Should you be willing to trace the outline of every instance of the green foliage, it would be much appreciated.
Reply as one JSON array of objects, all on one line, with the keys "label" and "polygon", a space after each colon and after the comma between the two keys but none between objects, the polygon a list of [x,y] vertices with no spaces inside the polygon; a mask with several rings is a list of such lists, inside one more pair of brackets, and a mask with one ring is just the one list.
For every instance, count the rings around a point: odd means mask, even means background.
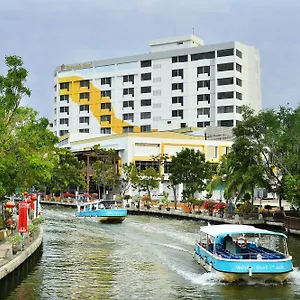
[{"label": "green foliage", "polygon": [[271,109],[262,111],[255,115],[251,108],[243,107],[243,121],[238,124],[234,129],[234,133],[236,138],[228,157],[239,189],[239,196],[242,197],[246,192],[253,194],[254,187],[263,187],[278,194],[280,199],[284,196],[294,204],[298,205],[300,186],[299,180],[300,168],[299,158],[300,140],[300,107],[294,110],[289,108],[280,107],[278,111]]},{"label": "green foliage", "polygon": [[39,216],[39,217],[33,219],[32,222],[33,225],[38,225],[44,223],[45,219],[43,216]]},{"label": "green foliage", "polygon": [[35,224],[29,224],[28,227],[28,231],[29,233],[38,232],[39,230],[39,226]]},{"label": "green foliage", "polygon": [[253,206],[249,201],[246,201],[246,202],[242,204],[238,207],[238,211],[243,214],[248,214],[252,212],[253,212],[254,207]]},{"label": "green foliage", "polygon": [[131,185],[136,189],[147,192],[149,196],[151,195],[151,191],[153,188],[157,188],[159,186],[159,182],[162,178],[162,177],[158,171],[157,171],[152,167],[146,168],[146,169],[142,171],[137,168],[134,164],[130,163],[131,164],[124,164],[123,167],[125,175],[126,180],[130,181]]},{"label": "green foliage", "polygon": [[28,107],[21,107],[20,103],[23,97],[29,97],[31,93],[29,89],[24,85],[27,79],[27,70],[23,67],[23,63],[21,58],[17,56],[8,56],[4,59],[8,70],[6,75],[0,75],[0,115],[1,113],[0,123],[0,197],[14,193],[17,187],[21,190],[27,189],[34,185],[38,189],[44,188],[44,186],[51,176],[52,168],[51,155],[54,145],[58,140],[53,133],[48,130],[48,122],[46,118],[37,119],[37,112]]},{"label": "green foliage", "polygon": [[69,149],[63,148],[56,148],[52,159],[53,165],[54,165],[50,184],[49,185],[52,191],[55,192],[61,191],[66,191],[70,185],[76,186],[85,187],[85,177],[81,170],[84,166],[84,162],[80,162],[74,154]]},{"label": "green foliage", "polygon": [[17,233],[17,234],[12,235],[7,238],[7,241],[13,245],[16,245],[21,243],[22,240],[22,236],[21,238],[20,234]]},{"label": "green foliage", "polygon": [[172,157],[171,166],[171,173],[169,179],[174,186],[183,182],[184,186],[183,194],[186,197],[193,196],[197,191],[200,192],[205,190],[206,185],[205,181],[210,175],[210,168],[209,163],[206,163],[204,154],[198,150],[196,151],[193,149],[185,148],[174,156]]}]

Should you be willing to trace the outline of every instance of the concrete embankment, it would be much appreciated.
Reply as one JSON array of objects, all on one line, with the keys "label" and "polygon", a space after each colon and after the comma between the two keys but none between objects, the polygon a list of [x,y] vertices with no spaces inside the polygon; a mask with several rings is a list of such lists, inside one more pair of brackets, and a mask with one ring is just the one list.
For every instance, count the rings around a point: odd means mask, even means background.
[{"label": "concrete embankment", "polygon": [[[127,208],[128,214],[137,215],[148,215],[166,217],[182,219],[186,219],[204,221],[215,223],[239,224],[254,225],[261,225],[265,224],[265,219],[254,219],[232,218],[228,218],[212,216],[207,215],[203,213],[194,212],[190,213],[186,212],[181,209],[177,209],[171,208],[169,212],[165,209],[160,210],[156,207],[152,207],[148,209],[142,206],[140,209],[134,208],[136,207],[131,207]],[[41,204],[53,205],[58,206],[67,206],[76,208],[77,205],[74,203],[69,203],[50,201],[41,201]],[[282,227],[282,223],[278,226]],[[277,226],[279,224],[274,225]]]},{"label": "concrete embankment", "polygon": [[[19,251],[16,255],[8,255],[8,259],[0,259],[1,266],[0,267],[0,280],[16,269],[28,258],[37,250],[42,243],[43,237],[43,231],[42,226],[40,226],[40,230],[35,238],[30,244],[26,245],[25,249],[23,251]],[[7,252],[8,251],[12,251],[11,249],[11,245],[7,242],[0,244],[0,250]]]}]

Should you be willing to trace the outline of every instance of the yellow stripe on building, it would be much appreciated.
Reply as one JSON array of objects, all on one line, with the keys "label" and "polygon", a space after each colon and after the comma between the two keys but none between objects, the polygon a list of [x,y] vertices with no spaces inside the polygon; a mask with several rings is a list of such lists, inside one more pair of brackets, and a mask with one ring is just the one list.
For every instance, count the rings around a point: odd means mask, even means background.
[{"label": "yellow stripe on building", "polygon": [[[89,105],[91,111],[93,115],[97,120],[102,128],[110,128],[116,134],[121,134],[123,131],[123,127],[133,126],[134,132],[140,132],[140,127],[129,123],[120,119],[116,117],[112,104],[111,105],[111,109],[101,109],[101,103],[111,103],[110,97],[101,97],[101,90],[97,88],[90,81],[90,87],[80,87],[80,80],[88,80],[78,76],[71,76],[67,77],[64,77],[59,79],[59,83],[65,82],[69,82],[69,91],[65,89],[60,91],[60,95],[69,95],[71,99],[75,104],[82,105]],[[101,121],[101,117],[106,115],[111,115],[111,122],[105,121]],[[89,93],[89,99],[80,99],[80,93],[85,93],[83,92]]]}]

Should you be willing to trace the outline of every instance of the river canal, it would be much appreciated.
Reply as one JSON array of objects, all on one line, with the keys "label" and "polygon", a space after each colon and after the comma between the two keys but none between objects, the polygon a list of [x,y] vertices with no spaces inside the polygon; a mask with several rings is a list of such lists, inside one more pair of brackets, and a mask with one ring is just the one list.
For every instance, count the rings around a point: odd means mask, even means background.
[{"label": "river canal", "polygon": [[19,270],[0,282],[0,299],[20,299],[24,300],[43,299],[118,299],[122,300],[141,299],[165,300],[170,299],[278,299],[300,299],[300,271],[296,270],[300,263],[300,237],[290,236],[289,241],[290,252],[293,256],[296,269],[290,282],[282,285],[258,283],[249,285],[243,284],[228,284],[222,283],[212,274],[205,273],[192,257],[194,243],[200,226],[200,222],[157,218],[145,216],[129,216],[122,224],[112,225],[105,225],[89,220],[79,220],[74,217],[74,209],[51,207],[47,207],[44,211],[45,218],[43,246],[33,258]]}]

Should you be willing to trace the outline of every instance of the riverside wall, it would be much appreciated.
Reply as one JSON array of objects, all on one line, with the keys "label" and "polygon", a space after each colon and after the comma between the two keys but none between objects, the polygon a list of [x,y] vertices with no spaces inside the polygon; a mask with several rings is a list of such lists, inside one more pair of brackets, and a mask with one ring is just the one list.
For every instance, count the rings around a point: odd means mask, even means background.
[{"label": "riverside wall", "polygon": [[[41,246],[43,238],[43,231],[42,226],[40,226],[40,230],[34,240],[23,249],[25,250],[20,251],[15,255],[14,256],[10,255],[8,259],[2,258],[0,260],[0,280],[5,277],[16,269],[27,259]],[[0,245],[0,251],[11,251],[11,245],[7,242],[5,242]]]}]

